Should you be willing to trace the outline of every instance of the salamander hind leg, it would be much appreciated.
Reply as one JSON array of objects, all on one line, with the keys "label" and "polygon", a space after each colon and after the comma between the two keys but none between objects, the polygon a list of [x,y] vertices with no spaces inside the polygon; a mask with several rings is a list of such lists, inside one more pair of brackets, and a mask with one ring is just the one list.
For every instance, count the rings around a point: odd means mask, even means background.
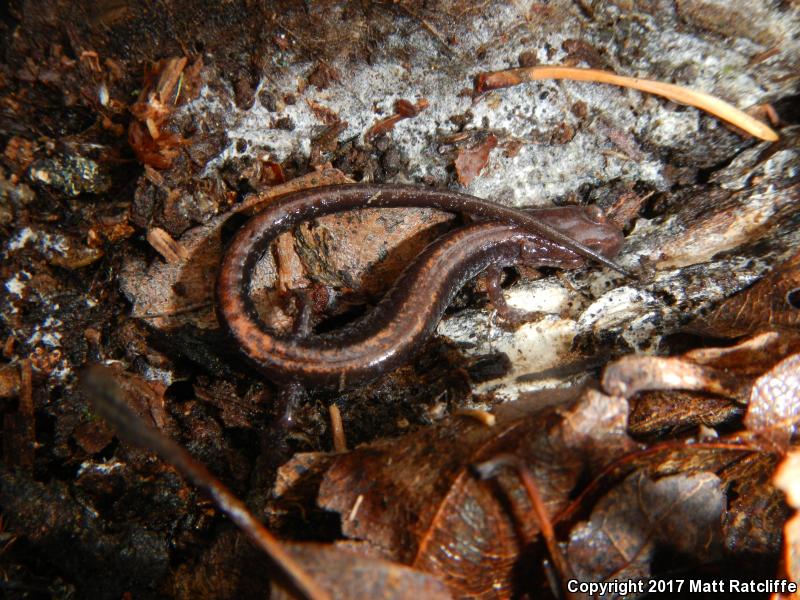
[{"label": "salamander hind leg", "polygon": [[290,290],[298,310],[292,328],[292,332],[295,337],[302,338],[307,338],[312,334],[313,324],[313,301],[310,291],[304,288]]}]

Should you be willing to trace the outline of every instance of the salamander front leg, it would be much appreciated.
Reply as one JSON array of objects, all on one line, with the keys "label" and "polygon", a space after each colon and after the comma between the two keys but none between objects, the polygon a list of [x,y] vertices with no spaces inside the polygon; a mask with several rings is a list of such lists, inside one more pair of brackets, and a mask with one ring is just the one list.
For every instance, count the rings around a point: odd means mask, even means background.
[{"label": "salamander front leg", "polygon": [[503,274],[503,270],[493,265],[487,269],[485,273],[487,278],[486,282],[489,299],[504,324],[510,327],[515,327],[528,322],[539,319],[542,315],[540,311],[527,311],[515,308],[509,305],[504,297],[501,284]]}]

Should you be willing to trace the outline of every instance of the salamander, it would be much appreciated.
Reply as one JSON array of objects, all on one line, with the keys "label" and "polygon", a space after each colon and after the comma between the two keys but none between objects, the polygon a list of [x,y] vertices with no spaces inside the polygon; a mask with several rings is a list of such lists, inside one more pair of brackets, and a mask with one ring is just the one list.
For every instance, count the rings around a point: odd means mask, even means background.
[{"label": "salamander", "polygon": [[[247,358],[272,381],[343,389],[364,383],[404,364],[433,332],[444,311],[462,285],[485,269],[521,264],[575,269],[589,258],[624,273],[611,259],[620,249],[624,236],[618,227],[606,222],[597,208],[576,206],[529,210],[514,209],[465,194],[406,185],[354,184],[318,187],[282,196],[240,228],[224,253],[216,286],[218,315]],[[300,337],[276,334],[259,316],[250,297],[250,281],[255,267],[276,237],[303,222],[323,215],[360,208],[429,207],[471,216],[475,221],[435,240],[408,266],[375,308],[363,317],[337,331]]]}]

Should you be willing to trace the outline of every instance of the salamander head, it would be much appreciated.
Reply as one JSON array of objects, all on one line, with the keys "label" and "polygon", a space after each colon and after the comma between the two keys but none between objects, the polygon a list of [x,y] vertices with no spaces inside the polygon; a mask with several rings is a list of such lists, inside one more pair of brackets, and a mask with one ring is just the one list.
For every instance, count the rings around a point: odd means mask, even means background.
[{"label": "salamander head", "polygon": [[624,235],[620,228],[609,221],[601,210],[595,206],[568,206],[544,210],[536,214],[549,225],[606,257],[611,258],[617,255],[624,241]]}]

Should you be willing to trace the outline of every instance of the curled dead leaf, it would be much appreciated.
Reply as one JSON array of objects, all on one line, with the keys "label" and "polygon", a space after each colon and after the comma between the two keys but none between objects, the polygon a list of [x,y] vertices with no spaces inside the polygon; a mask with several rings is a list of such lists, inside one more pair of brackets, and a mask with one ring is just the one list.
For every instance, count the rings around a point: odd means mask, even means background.
[{"label": "curled dead leaf", "polygon": [[744,403],[748,397],[754,379],[782,358],[800,348],[800,335],[788,332],[765,332],[732,347],[724,348],[704,348],[688,352],[680,357],[627,356],[607,366],[602,377],[602,386],[607,393],[628,398],[644,390],[695,390],[719,395]]}]

